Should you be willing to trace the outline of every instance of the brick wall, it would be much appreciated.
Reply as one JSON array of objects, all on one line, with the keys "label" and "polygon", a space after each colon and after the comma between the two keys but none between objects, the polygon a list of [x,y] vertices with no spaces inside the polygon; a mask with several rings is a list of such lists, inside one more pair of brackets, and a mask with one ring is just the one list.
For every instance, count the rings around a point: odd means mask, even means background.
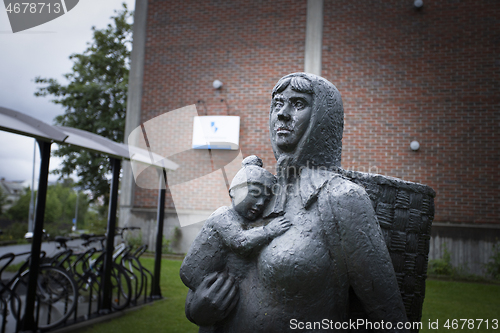
[{"label": "brick wall", "polygon": [[[498,167],[500,142],[499,78],[500,3],[496,1],[425,1],[422,11],[414,11],[411,0],[350,1],[324,0],[323,76],[335,84],[343,96],[345,115],[342,166],[347,169],[375,172],[429,185],[437,191],[435,221],[467,223],[499,223],[500,171]],[[164,113],[188,105],[197,104],[198,113],[212,115],[236,115],[241,117],[240,145],[244,156],[255,154],[263,158],[266,165],[272,169],[275,163],[269,141],[268,118],[271,88],[282,75],[303,70],[306,16],[306,1],[167,1],[149,0],[142,108],[142,122]],[[224,187],[214,178],[196,186],[192,199],[181,203],[176,209],[215,209],[215,198],[227,198]],[[156,191],[137,188],[135,196],[135,207],[156,207]],[[420,141],[421,149],[415,153],[409,149],[412,140]],[[212,83],[217,78],[225,84],[220,91],[213,90]],[[166,133],[166,142],[173,142],[178,136]],[[173,207],[173,200],[167,200],[168,207]]]},{"label": "brick wall", "polygon": [[[500,60],[500,1],[424,1],[424,8],[419,12],[412,8],[413,1],[365,1],[361,0],[341,1],[326,0],[324,10],[323,76],[333,82],[342,93],[345,111],[345,128],[343,144],[343,167],[359,170],[376,170],[380,173],[430,185],[437,192],[435,221],[445,221],[467,223],[499,223],[500,209],[500,170],[499,166],[500,144],[500,109],[499,102]],[[412,140],[418,140],[421,148],[415,153],[409,147]]]},{"label": "brick wall", "polygon": [[[196,103],[199,115],[231,115],[240,116],[240,146],[244,156],[255,154],[263,158],[265,165],[272,169],[275,161],[269,142],[268,120],[270,91],[279,78],[288,73],[302,71],[304,60],[304,41],[306,18],[306,2],[272,1],[165,1],[149,0],[142,108],[142,122],[169,111]],[[190,200],[175,201],[176,209],[217,209],[215,202],[222,198],[228,200],[227,192],[220,184],[220,178],[215,175],[203,184],[193,183]],[[135,207],[156,207],[157,190],[135,189]],[[213,90],[212,83],[216,78],[225,83],[221,90]],[[166,133],[165,141],[175,140],[176,136]],[[175,203],[167,197],[167,204],[171,209]]]}]

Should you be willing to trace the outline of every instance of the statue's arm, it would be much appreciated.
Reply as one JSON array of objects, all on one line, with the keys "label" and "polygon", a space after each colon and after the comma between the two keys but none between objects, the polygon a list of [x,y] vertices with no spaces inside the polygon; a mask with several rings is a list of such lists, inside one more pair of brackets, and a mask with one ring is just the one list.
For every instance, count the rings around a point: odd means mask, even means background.
[{"label": "statue's arm", "polygon": [[[348,274],[350,283],[361,302],[371,321],[383,322],[392,322],[395,329],[397,322],[406,322],[407,318],[391,259],[380,229],[371,201],[363,188],[351,183],[346,183],[340,193],[332,203],[335,216],[339,224],[339,229],[343,251],[348,269]],[[393,329],[388,331],[401,332],[406,331]]]},{"label": "statue's arm", "polygon": [[236,221],[227,219],[218,222],[217,230],[223,242],[235,253],[245,256],[250,254],[255,249],[259,249],[268,244],[272,239],[285,232],[290,227],[290,223],[283,217],[279,217],[270,222],[268,225],[259,227],[252,228],[247,230],[243,229],[240,223]]},{"label": "statue's arm", "polygon": [[206,327],[214,325],[226,318],[236,305],[239,297],[237,284],[233,277],[220,272],[224,271],[226,259],[224,250],[220,240],[215,231],[214,224],[217,220],[218,214],[213,214],[205,223],[202,229],[191,246],[181,266],[180,273],[181,280],[189,289],[185,306],[186,317],[195,324]]},{"label": "statue's arm", "polygon": [[217,230],[224,244],[231,249],[231,251],[244,256],[250,254],[253,249],[259,248],[267,244],[269,239],[268,234],[264,228],[265,227],[258,227],[247,230],[243,229],[240,223],[236,221],[227,221],[223,225],[219,225]]},{"label": "statue's arm", "polygon": [[198,235],[193,242],[184,259],[180,269],[180,277],[184,284],[191,289],[196,289],[202,282],[204,277],[211,273],[223,271],[225,266],[225,259],[221,250],[222,246],[217,234],[214,229],[211,216],[204,224]]}]

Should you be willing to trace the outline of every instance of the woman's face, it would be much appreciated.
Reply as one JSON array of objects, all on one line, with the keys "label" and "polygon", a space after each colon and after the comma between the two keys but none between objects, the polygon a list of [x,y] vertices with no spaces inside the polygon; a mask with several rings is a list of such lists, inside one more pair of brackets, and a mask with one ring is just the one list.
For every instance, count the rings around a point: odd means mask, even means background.
[{"label": "woman's face", "polygon": [[291,89],[290,84],[284,91],[275,95],[272,102],[272,108],[270,122],[271,134],[278,148],[285,152],[290,152],[294,151],[308,127],[311,116],[313,98],[311,94],[297,92]]}]

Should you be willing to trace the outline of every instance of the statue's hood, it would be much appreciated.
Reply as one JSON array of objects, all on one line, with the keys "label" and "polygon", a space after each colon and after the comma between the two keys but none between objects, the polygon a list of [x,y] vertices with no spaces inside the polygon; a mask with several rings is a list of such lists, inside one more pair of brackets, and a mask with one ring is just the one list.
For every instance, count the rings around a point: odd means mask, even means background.
[{"label": "statue's hood", "polygon": [[290,153],[284,152],[278,148],[271,127],[271,142],[275,157],[278,162],[277,168],[278,174],[286,167],[296,167],[294,168],[307,167],[313,168],[324,167],[331,170],[341,166],[342,137],[343,131],[343,106],[340,93],[334,85],[326,79],[312,74],[304,73],[294,73],[283,77],[280,81],[292,77],[303,77],[311,82],[313,90],[313,102],[310,121],[307,129],[294,151]]},{"label": "statue's hood", "polygon": [[336,171],[341,165],[341,160],[343,125],[343,106],[340,93],[332,83],[325,79],[315,75],[306,73],[294,73],[286,76],[281,79],[273,91],[273,96],[282,81],[292,77],[303,77],[311,83],[313,94],[313,103],[308,127],[293,152],[283,152],[276,144],[272,126],[270,127],[272,147],[277,161],[277,169],[279,190],[275,192],[264,212],[263,217],[271,217],[283,214],[287,198],[286,185],[291,179],[290,175],[300,175],[299,183],[301,200],[306,209],[316,198],[320,190],[326,183],[327,179],[334,175],[328,170]]}]

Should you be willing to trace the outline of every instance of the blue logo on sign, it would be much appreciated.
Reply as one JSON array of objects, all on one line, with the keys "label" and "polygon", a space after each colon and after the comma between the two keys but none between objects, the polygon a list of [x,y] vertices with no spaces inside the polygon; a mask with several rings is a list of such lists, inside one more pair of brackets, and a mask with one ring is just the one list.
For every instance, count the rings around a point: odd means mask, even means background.
[{"label": "blue logo on sign", "polygon": [[218,129],[218,127],[216,127],[215,122],[211,122],[211,129],[212,129],[214,133],[216,133]]}]

